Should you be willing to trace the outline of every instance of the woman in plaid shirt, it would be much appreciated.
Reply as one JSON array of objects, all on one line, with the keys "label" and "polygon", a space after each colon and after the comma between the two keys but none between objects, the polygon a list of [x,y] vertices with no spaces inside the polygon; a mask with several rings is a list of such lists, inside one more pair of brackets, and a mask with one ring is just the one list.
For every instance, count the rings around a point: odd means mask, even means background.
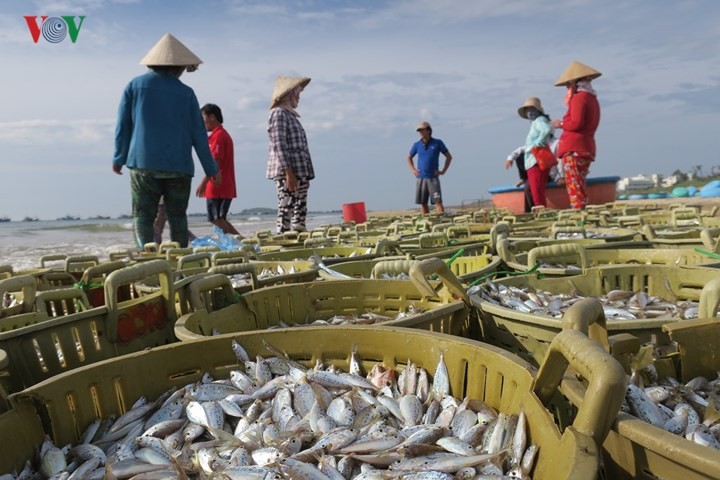
[{"label": "woman in plaid shirt", "polygon": [[306,231],[307,199],[310,180],[314,179],[314,171],[305,132],[299,121],[299,115],[295,110],[298,105],[301,92],[311,79],[304,77],[282,77],[277,77],[272,96],[270,114],[268,123],[269,145],[269,152],[266,177],[275,181],[278,200],[277,234],[292,230],[299,231]]}]

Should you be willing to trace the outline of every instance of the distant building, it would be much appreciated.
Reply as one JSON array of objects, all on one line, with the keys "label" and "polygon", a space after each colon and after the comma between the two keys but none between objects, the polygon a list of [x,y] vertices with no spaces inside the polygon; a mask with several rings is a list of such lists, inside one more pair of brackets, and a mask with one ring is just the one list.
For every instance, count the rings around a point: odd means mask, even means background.
[{"label": "distant building", "polygon": [[673,186],[680,182],[680,178],[676,175],[671,175],[671,176],[664,178],[661,183],[662,187],[668,188]]},{"label": "distant building", "polygon": [[625,192],[650,189],[659,187],[662,177],[656,173],[648,176],[642,175],[621,178],[618,183],[617,186],[618,191]]}]

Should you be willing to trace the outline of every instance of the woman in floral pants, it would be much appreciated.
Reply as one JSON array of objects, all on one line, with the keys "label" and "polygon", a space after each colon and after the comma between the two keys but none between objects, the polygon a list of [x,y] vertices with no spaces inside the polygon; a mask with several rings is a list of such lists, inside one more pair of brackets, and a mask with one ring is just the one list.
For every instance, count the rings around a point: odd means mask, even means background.
[{"label": "woman in floral pants", "polygon": [[588,204],[588,197],[586,189],[586,180],[591,162],[595,160],[596,148],[594,136],[600,121],[600,108],[596,93],[591,84],[592,80],[599,77],[601,73],[595,69],[574,60],[557,81],[555,86],[567,86],[565,101],[568,109],[562,120],[553,120],[553,127],[563,129],[558,148],[558,157],[562,159],[567,191],[572,209],[582,209]]}]

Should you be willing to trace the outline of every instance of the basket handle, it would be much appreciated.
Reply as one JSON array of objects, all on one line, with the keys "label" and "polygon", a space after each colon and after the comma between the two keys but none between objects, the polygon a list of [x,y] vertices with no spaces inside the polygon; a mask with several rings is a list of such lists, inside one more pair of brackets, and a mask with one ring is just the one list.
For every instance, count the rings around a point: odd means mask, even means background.
[{"label": "basket handle", "polygon": [[10,265],[0,265],[0,279],[5,279],[13,277],[14,273],[13,267]]},{"label": "basket handle", "polygon": [[77,268],[73,271],[73,267],[84,266],[88,264],[93,264],[89,266],[96,266],[100,263],[98,256],[94,255],[81,255],[77,256],[70,256],[65,259],[65,266],[64,270],[67,272],[80,271],[84,270],[84,268]]},{"label": "basket handle", "polygon": [[575,255],[578,257],[580,266],[584,272],[588,266],[587,255],[584,247],[575,243],[569,243],[565,244],[548,245],[532,248],[528,253],[527,262],[528,268],[532,268],[540,259],[544,259],[558,257],[562,257],[570,255]]},{"label": "basket handle", "polygon": [[80,305],[80,310],[88,310],[92,308],[84,291],[74,288],[60,288],[58,289],[48,290],[40,292],[36,295],[35,303],[37,312],[47,312],[47,302],[60,302],[64,300],[69,301],[77,300]]},{"label": "basket handle", "polygon": [[472,219],[473,223],[490,223],[489,214],[488,210],[483,209],[481,209],[472,213]]},{"label": "basket handle", "polygon": [[187,264],[201,262],[201,268],[209,269],[211,265],[211,256],[210,252],[200,252],[191,254],[187,255],[184,255],[178,258],[176,270],[183,270]]},{"label": "basket handle", "polygon": [[503,222],[499,222],[493,226],[490,232],[489,245],[491,249],[495,249],[499,240],[502,238],[507,238],[511,231],[511,227],[509,223]]},{"label": "basket handle", "polygon": [[205,246],[195,247],[194,250],[195,253],[208,252],[212,253],[221,251],[220,247],[219,247],[215,245],[203,245]]},{"label": "basket handle", "polygon": [[502,238],[497,241],[496,246],[496,252],[499,257],[505,262],[515,262],[516,258],[511,249],[511,245],[510,241],[506,238]]},{"label": "basket handle", "polygon": [[649,224],[643,224],[641,228],[641,233],[645,236],[647,240],[654,240],[656,237],[656,233],[654,228]]},{"label": "basket handle", "polygon": [[427,280],[426,276],[436,275],[440,278],[443,284],[454,297],[461,299],[467,304],[469,304],[469,298],[466,291],[459,280],[448,266],[442,259],[436,258],[425,259],[427,260],[416,261],[411,267],[408,274],[411,280],[422,294],[426,296],[436,296],[436,292]]},{"label": "basket handle", "polygon": [[1,300],[5,293],[21,291],[23,296],[22,303],[22,313],[28,313],[33,311],[35,304],[37,289],[37,281],[33,275],[20,275],[0,281],[0,298]]},{"label": "basket handle", "polygon": [[247,252],[241,251],[219,251],[211,254],[211,258],[212,266],[217,266],[228,263],[245,263],[249,262],[249,257]]},{"label": "basket handle", "polygon": [[[160,245],[156,242],[148,242],[143,245],[143,253],[152,254],[154,254],[159,253],[160,249]],[[178,246],[179,248],[179,243]]]},{"label": "basket handle", "polygon": [[454,224],[450,222],[445,222],[447,223],[439,223],[431,226],[430,232],[446,232],[447,229],[453,226],[454,226]]},{"label": "basket handle", "polygon": [[81,283],[86,285],[91,283],[92,279],[100,276],[108,274],[112,272],[123,268],[127,266],[125,262],[119,261],[111,261],[109,262],[101,263],[101,264],[90,267],[85,270],[81,278]]},{"label": "basket handle", "polygon": [[639,215],[626,215],[617,217],[617,222],[620,227],[636,226],[640,226],[644,225],[643,217]]},{"label": "basket handle", "polygon": [[391,240],[386,238],[381,238],[377,243],[375,249],[375,253],[379,256],[402,255],[403,253],[398,241]]},{"label": "basket handle", "polygon": [[161,249],[159,253],[164,254],[166,260],[170,262],[174,260],[176,261],[181,257],[185,255],[189,255],[193,253],[192,248],[168,248],[163,250],[163,246],[166,244],[161,244]]},{"label": "basket handle", "polygon": [[47,263],[54,261],[60,261],[60,260],[64,261],[67,257],[67,255],[63,254],[50,254],[48,255],[43,255],[40,260],[41,268],[45,268]]},{"label": "basket handle", "polygon": [[431,248],[441,246],[448,246],[448,238],[445,233],[440,231],[435,232],[423,233],[419,235],[419,248]]},{"label": "basket handle", "polygon": [[453,238],[453,239],[457,238],[470,237],[471,235],[470,228],[465,225],[457,225],[446,228],[446,232],[448,238]]},{"label": "basket handle", "polygon": [[720,306],[720,278],[714,278],[705,284],[701,292],[699,302],[699,307],[698,318],[713,318],[717,316],[718,307]]},{"label": "basket handle", "polygon": [[582,234],[582,238],[586,238],[586,232],[583,227],[575,226],[554,226],[552,229],[552,238],[557,239],[559,234],[571,234],[578,233]]},{"label": "basket handle", "polygon": [[133,260],[133,252],[129,249],[116,249],[110,251],[108,255],[110,260],[113,261],[124,259]]},{"label": "basket handle", "polygon": [[581,332],[586,335],[591,339],[598,342],[607,352],[609,349],[607,322],[602,305],[596,298],[588,298],[579,301],[572,305],[562,317],[562,330],[576,330]]},{"label": "basket handle", "polygon": [[203,294],[220,287],[230,303],[234,302],[236,293],[228,277],[222,274],[216,274],[214,275],[208,275],[191,282],[188,286],[189,296],[188,300],[192,311],[196,311],[200,309],[205,309],[209,312],[210,310],[203,300]]},{"label": "basket handle", "polygon": [[256,268],[256,265],[251,263],[234,263],[230,264],[218,265],[211,267],[208,271],[209,274],[221,274],[227,277],[228,276],[245,273],[249,273],[251,278],[251,285],[253,290],[258,289],[258,280]]},{"label": "basket handle", "polygon": [[[560,219],[556,221],[552,224],[552,229],[563,227],[575,227],[579,226],[576,220],[569,219]],[[563,211],[559,213],[559,218],[570,217],[576,214],[573,212],[567,212]]]},{"label": "basket handle", "polygon": [[118,307],[117,293],[120,287],[155,275],[159,275],[160,291],[166,303],[165,307],[168,313],[175,314],[175,299],[172,270],[170,264],[164,260],[151,260],[146,262],[117,270],[109,274],[105,281],[105,305],[108,311],[108,326],[106,334],[109,341],[114,343],[117,339]]},{"label": "basket handle", "polygon": [[403,273],[408,274],[412,266],[415,262],[414,260],[404,259],[399,260],[382,260],[375,264],[372,270],[370,278],[374,278],[376,279],[381,278],[385,274],[395,276]]},{"label": "basket handle", "polygon": [[626,382],[626,375],[622,367],[601,345],[577,330],[564,330],[555,336],[534,381],[533,391],[542,402],[547,406],[557,390],[568,367],[572,368],[589,381],[585,396],[572,425],[579,432],[592,437],[598,445],[602,445],[613,424],[625,396]]},{"label": "basket handle", "polygon": [[704,247],[714,253],[719,253],[718,249],[720,237],[713,236],[718,234],[718,229],[703,228],[700,232],[700,238],[702,241]]}]

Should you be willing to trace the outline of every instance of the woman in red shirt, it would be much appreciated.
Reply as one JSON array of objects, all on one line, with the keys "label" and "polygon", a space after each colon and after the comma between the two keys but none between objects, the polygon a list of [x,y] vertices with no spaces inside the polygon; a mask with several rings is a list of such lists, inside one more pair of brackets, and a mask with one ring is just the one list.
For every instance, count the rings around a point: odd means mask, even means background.
[{"label": "woman in red shirt", "polygon": [[564,129],[558,144],[558,156],[562,161],[565,174],[565,181],[571,207],[575,209],[582,209],[588,204],[588,198],[586,190],[586,180],[591,162],[596,158],[596,146],[594,136],[600,121],[600,108],[596,93],[591,84],[592,80],[601,76],[601,72],[574,60],[557,81],[554,85],[567,87],[565,102],[568,108],[567,112],[561,121],[555,119],[552,123],[553,127]]}]

